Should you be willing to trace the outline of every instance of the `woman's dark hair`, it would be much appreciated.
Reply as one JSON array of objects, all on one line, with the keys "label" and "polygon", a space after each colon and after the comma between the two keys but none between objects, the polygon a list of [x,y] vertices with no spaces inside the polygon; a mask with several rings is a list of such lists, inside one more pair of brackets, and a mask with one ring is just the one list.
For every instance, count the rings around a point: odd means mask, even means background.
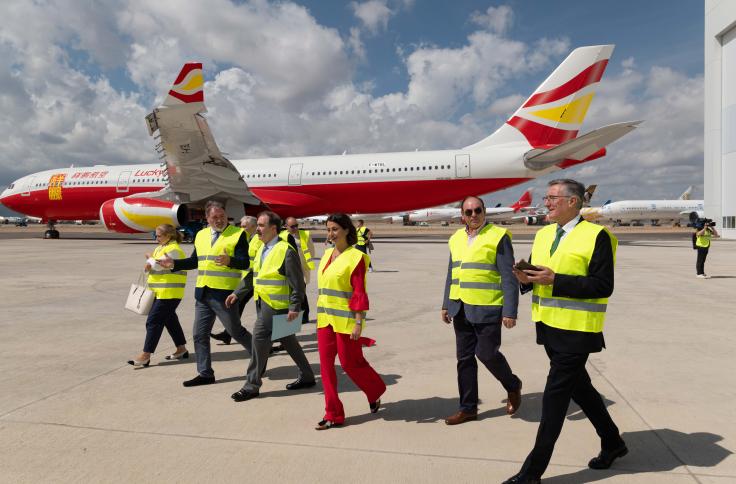
[{"label": "woman's dark hair", "polygon": [[348,231],[347,236],[347,243],[351,246],[356,244],[358,240],[357,233],[356,229],[351,220],[349,216],[344,213],[333,213],[328,216],[326,222],[332,222],[338,224],[342,228]]}]

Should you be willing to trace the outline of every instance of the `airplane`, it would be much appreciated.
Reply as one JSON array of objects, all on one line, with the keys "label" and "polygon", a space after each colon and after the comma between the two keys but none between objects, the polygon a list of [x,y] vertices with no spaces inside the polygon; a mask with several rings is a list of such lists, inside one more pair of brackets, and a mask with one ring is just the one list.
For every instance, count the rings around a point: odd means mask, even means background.
[{"label": "airplane", "polygon": [[[461,218],[461,209],[458,207],[437,207],[433,208],[413,211],[408,214],[408,221],[412,223],[421,222],[452,221]],[[499,206],[486,208],[486,215],[489,220],[494,221],[501,221],[510,220],[515,214],[529,206],[532,201],[531,188],[524,192],[517,202],[508,207],[501,207]]]},{"label": "airplane", "polygon": [[[593,214],[589,220],[599,222],[612,222],[614,226],[626,223],[640,223],[650,220],[653,226],[666,221],[679,225],[682,220],[687,220],[694,216],[700,218],[704,217],[704,201],[679,198],[675,200],[631,200],[619,201],[606,204],[599,208],[596,214]],[[690,189],[684,193],[689,194]]]},{"label": "airplane", "polygon": [[17,179],[0,196],[0,202],[14,211],[40,217],[49,225],[44,238],[59,238],[55,225],[57,220],[100,220],[109,230],[126,233],[147,232],[164,222],[181,227],[203,218],[202,208],[207,199],[218,199],[224,203],[229,217],[234,219],[268,208],[283,216],[301,218],[339,211],[347,213],[393,213],[450,203],[469,195],[481,195],[530,181],[534,178],[605,156],[606,146],[635,129],[641,120],[617,123],[577,136],[613,50],[613,44],[576,48],[568,56],[500,128],[486,138],[459,149],[368,154],[229,160],[220,152],[205,117],[202,63],[185,63],[163,103],[145,118],[149,132],[158,142],[155,149],[160,155],[160,164],[96,166],[46,170]]}]

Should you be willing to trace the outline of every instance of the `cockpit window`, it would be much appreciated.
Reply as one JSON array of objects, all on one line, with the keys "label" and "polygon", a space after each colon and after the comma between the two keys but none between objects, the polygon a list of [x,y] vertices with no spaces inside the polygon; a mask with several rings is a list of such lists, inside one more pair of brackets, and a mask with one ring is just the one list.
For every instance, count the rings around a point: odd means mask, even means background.
[{"label": "cockpit window", "polygon": [[14,187],[14,183],[11,183],[8,188],[12,190]]}]

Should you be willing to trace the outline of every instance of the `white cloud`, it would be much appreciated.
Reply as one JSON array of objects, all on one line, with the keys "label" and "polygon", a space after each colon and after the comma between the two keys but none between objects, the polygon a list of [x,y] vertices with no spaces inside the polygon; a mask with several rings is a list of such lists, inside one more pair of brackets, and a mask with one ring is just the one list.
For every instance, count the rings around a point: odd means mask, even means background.
[{"label": "white cloud", "polygon": [[351,6],[355,15],[361,22],[365,29],[374,34],[386,29],[390,18],[394,13],[387,5],[387,0],[370,0],[363,2],[351,2]]},{"label": "white cloud", "polygon": [[512,24],[513,18],[513,12],[510,6],[502,5],[497,7],[491,6],[484,13],[476,11],[471,16],[471,21],[475,24],[494,33],[502,35],[506,33]]}]

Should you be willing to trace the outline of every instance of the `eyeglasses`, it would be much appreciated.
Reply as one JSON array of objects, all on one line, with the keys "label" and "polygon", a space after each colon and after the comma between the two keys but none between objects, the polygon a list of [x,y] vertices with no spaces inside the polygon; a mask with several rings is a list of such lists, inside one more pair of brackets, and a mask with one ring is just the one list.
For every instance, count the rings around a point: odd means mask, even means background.
[{"label": "eyeglasses", "polygon": [[566,198],[571,198],[574,196],[560,196],[548,195],[543,197],[543,201],[547,202],[548,201],[556,201],[557,199]]},{"label": "eyeglasses", "polygon": [[287,227],[294,229],[298,228],[298,224],[294,224],[296,225],[290,225]]},{"label": "eyeglasses", "polygon": [[478,215],[484,212],[482,207],[477,207],[474,209],[467,209],[463,212],[465,216],[469,217],[473,215],[474,214]]}]

